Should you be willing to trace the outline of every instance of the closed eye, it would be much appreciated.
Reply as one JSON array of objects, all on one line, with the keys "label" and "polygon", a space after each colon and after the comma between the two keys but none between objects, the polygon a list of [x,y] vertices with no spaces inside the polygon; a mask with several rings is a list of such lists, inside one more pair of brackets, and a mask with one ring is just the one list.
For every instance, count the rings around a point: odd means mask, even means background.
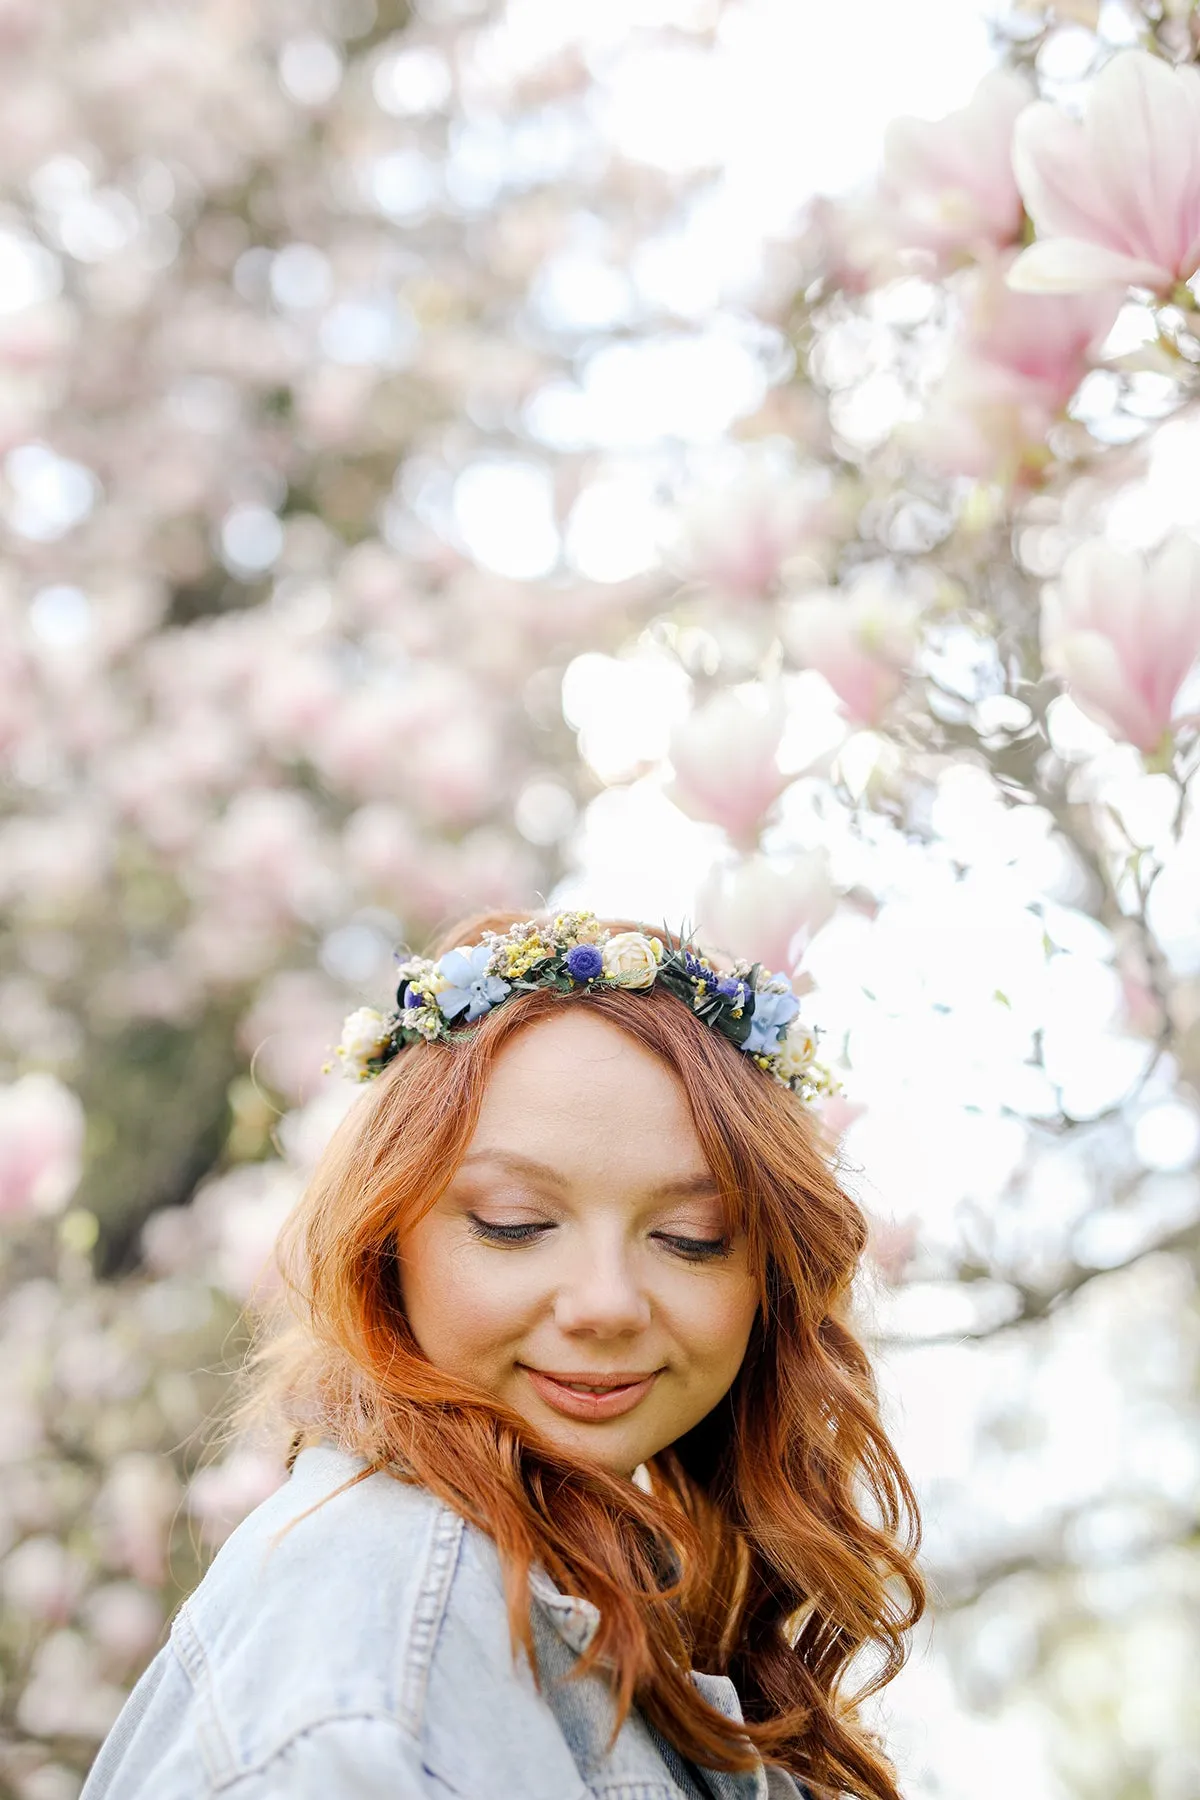
[{"label": "closed eye", "polygon": [[554,1227],[547,1223],[532,1223],[512,1225],[503,1225],[488,1222],[469,1212],[467,1217],[472,1235],[486,1242],[516,1244],[530,1241]]},{"label": "closed eye", "polygon": [[[471,1234],[482,1241],[497,1244],[517,1244],[530,1243],[555,1227],[550,1223],[536,1222],[506,1225],[486,1221],[473,1213],[466,1214]],[[686,1260],[699,1262],[727,1256],[731,1250],[730,1240],[725,1235],[714,1239],[690,1238],[664,1233],[654,1233],[655,1238],[667,1246],[672,1253]]]},{"label": "closed eye", "polygon": [[675,1253],[688,1260],[698,1261],[711,1259],[729,1255],[731,1248],[730,1240],[724,1236],[714,1239],[697,1239],[681,1237],[658,1232],[655,1236]]}]

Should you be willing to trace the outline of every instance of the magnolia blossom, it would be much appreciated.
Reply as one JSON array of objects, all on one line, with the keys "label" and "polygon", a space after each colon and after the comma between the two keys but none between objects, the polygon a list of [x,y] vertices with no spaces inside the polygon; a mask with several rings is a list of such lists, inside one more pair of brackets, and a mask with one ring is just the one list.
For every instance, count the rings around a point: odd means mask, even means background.
[{"label": "magnolia blossom", "polygon": [[187,1488],[186,1503],[190,1516],[198,1522],[202,1536],[211,1549],[219,1546],[240,1521],[284,1482],[288,1473],[279,1459],[265,1449],[244,1444],[236,1446],[221,1462],[208,1465],[193,1476]]},{"label": "magnolia blossom", "polygon": [[0,1591],[13,1612],[46,1623],[62,1623],[70,1618],[87,1583],[88,1565],[86,1559],[50,1535],[38,1533],[27,1537],[12,1550],[0,1565]]},{"label": "magnolia blossom", "polygon": [[91,1638],[114,1669],[122,1674],[145,1665],[154,1652],[163,1627],[163,1605],[154,1593],[129,1580],[108,1582],[91,1591],[81,1609],[83,1621]]},{"label": "magnolia blossom", "polygon": [[872,1215],[868,1221],[869,1231],[866,1255],[884,1280],[892,1285],[900,1284],[919,1245],[919,1221],[914,1214],[900,1220],[880,1218]]},{"label": "magnolia blossom", "polygon": [[102,1678],[98,1653],[76,1630],[61,1626],[40,1639],[29,1663],[26,1684],[15,1709],[15,1723],[35,1741],[67,1738],[101,1740],[112,1725],[127,1695],[121,1687]]},{"label": "magnolia blossom", "polygon": [[732,478],[696,490],[681,502],[679,560],[691,575],[724,595],[736,598],[760,597],[773,591],[786,560],[805,552],[821,565],[829,543],[851,526],[847,496],[831,483],[824,470],[791,471],[763,456],[751,460]]},{"label": "magnolia blossom", "polygon": [[815,1109],[822,1133],[831,1146],[837,1146],[851,1126],[867,1110],[864,1103],[851,1100],[841,1092],[821,1096]]},{"label": "magnolia blossom", "polygon": [[238,1026],[237,1041],[249,1060],[255,1075],[292,1101],[306,1098],[313,1086],[314,1071],[321,1067],[328,1047],[341,1025],[345,1012],[345,997],[319,972],[293,969],[277,971],[259,990],[250,1009]]},{"label": "magnolia blossom", "polygon": [[300,1184],[294,1171],[279,1163],[251,1163],[232,1169],[227,1176],[203,1188],[195,1204],[202,1206],[206,1235],[211,1246],[211,1267],[213,1282],[239,1302],[260,1307],[268,1302],[279,1286],[280,1272],[275,1256],[276,1238],[299,1196]]},{"label": "magnolia blossom", "polygon": [[717,823],[737,841],[752,836],[760,820],[789,780],[779,769],[776,759],[787,716],[782,691],[776,686],[764,695],[763,690],[722,689],[707,700],[674,729],[669,745],[676,778],[666,791],[675,804],[692,819]]},{"label": "magnolia blossom", "polygon": [[1078,122],[1044,101],[1028,107],[1014,133],[1013,164],[1022,195],[1040,240],[1023,251],[1008,278],[1014,287],[1036,292],[1075,292],[1118,285],[1141,287],[1166,295],[1200,269],[1200,73],[1135,49],[1115,55],[1088,88],[1084,118]]},{"label": "magnolia blossom", "polygon": [[1062,679],[1076,704],[1120,738],[1149,754],[1159,752],[1171,734],[1177,695],[1200,653],[1200,545],[1175,533],[1150,561],[1102,542],[1081,544],[1066,560],[1057,583],[1045,592],[1042,610],[1042,645],[1045,665]]},{"label": "magnolia blossom", "polygon": [[1019,239],[1023,214],[1010,157],[1014,122],[1033,97],[1026,80],[1005,70],[984,76],[968,105],[932,122],[911,117],[893,120],[885,135],[882,198],[891,215],[896,237],[903,242],[945,256],[1011,244]]},{"label": "magnolia blossom", "polygon": [[893,592],[883,579],[868,579],[845,593],[831,590],[795,602],[782,619],[785,646],[801,665],[818,670],[837,694],[848,717],[860,725],[875,725],[898,693],[918,647],[917,610],[912,602]]},{"label": "magnolia blossom", "polygon": [[9,1086],[0,1088],[0,1216],[53,1215],[64,1207],[77,1186],[81,1172],[85,1121],[83,1108],[76,1095],[49,1073],[31,1072]]},{"label": "magnolia blossom", "polygon": [[836,902],[825,851],[813,851],[779,863],[757,854],[731,866],[718,866],[710,872],[697,895],[698,934],[736,956],[760,962],[769,968],[793,972],[812,938],[833,914]]},{"label": "magnolia blossom", "polygon": [[111,1463],[94,1507],[93,1523],[106,1561],[149,1586],[161,1584],[165,1577],[169,1534],[181,1494],[179,1479],[168,1460],[154,1454],[133,1450],[123,1452]]},{"label": "magnolia blossom", "polygon": [[311,920],[325,904],[332,907],[341,882],[331,850],[323,840],[319,812],[307,795],[296,789],[248,787],[232,799],[220,818],[207,828],[188,875],[197,898],[204,900],[223,927],[235,928],[244,924],[268,933],[287,929],[296,918]]},{"label": "magnolia blossom", "polygon": [[1079,385],[1120,310],[1122,296],[1116,289],[1078,294],[1035,294],[1013,291],[1003,278],[1012,256],[1008,253],[971,272],[963,288],[966,310],[962,334],[920,420],[902,434],[927,457],[948,473],[1015,479],[1028,468],[1036,472],[1046,460],[1045,435]]},{"label": "magnolia blossom", "polygon": [[[864,294],[902,271],[903,260],[895,204],[888,204],[878,189],[836,196],[816,195],[806,205],[800,246],[806,266],[819,271],[833,288],[849,294]],[[774,389],[771,398],[794,390]]]}]

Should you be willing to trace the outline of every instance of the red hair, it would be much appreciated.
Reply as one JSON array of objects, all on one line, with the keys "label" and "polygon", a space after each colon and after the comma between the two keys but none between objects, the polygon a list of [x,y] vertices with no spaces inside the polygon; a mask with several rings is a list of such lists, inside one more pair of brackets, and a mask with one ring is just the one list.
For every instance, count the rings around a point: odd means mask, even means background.
[{"label": "red hair", "polygon": [[[921,1531],[914,1491],[882,1426],[870,1360],[850,1321],[851,1286],[868,1236],[862,1211],[838,1184],[810,1118],[792,1095],[664,989],[530,993],[513,996],[454,1044],[418,1044],[401,1051],[341,1121],[276,1249],[284,1284],[245,1368],[238,1423],[269,1417],[294,1445],[326,1438],[401,1479],[414,1479],[493,1537],[504,1569],[513,1645],[532,1653],[527,1574],[535,1561],[565,1590],[595,1602],[601,1623],[582,1664],[614,1671],[619,1725],[634,1702],[683,1753],[704,1768],[749,1769],[759,1755],[788,1769],[820,1795],[899,1800],[893,1769],[857,1709],[899,1672],[926,1596],[914,1559]],[[502,1402],[428,1363],[403,1316],[393,1242],[396,1232],[435,1204],[468,1148],[491,1065],[512,1037],[563,1004],[587,1006],[662,1059],[682,1086],[703,1151],[736,1224],[745,1230],[761,1301],[746,1356],[728,1396],[698,1425],[647,1463],[650,1493],[597,1466],[572,1460]],[[743,1705],[745,1728],[707,1706],[686,1672],[690,1666],[732,1677]],[[443,939],[440,950],[509,928],[520,915],[491,913],[465,921]],[[614,930],[645,929],[632,921],[604,921]]]}]

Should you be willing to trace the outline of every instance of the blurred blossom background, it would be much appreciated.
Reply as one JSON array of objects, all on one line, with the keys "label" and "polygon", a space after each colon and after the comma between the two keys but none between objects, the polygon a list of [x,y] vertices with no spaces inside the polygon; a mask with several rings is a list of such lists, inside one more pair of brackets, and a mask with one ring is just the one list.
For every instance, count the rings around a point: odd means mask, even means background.
[{"label": "blurred blossom background", "polygon": [[873,1228],[860,1302],[896,1436],[923,1497],[933,1605],[904,1675],[873,1706],[913,1800],[1189,1800],[1200,1796],[1200,1096],[1200,490],[1200,25],[1190,0],[912,0],[191,0],[0,0],[0,1787],[4,1800],[74,1800],[100,1739],[218,1544],[284,1474],[264,1445],[212,1437],[281,1222],[356,1088],[321,1069],[351,1007],[391,1004],[393,955],[472,907],[550,902],[695,923],[707,941],[789,970],[844,1085],[824,1117]]}]

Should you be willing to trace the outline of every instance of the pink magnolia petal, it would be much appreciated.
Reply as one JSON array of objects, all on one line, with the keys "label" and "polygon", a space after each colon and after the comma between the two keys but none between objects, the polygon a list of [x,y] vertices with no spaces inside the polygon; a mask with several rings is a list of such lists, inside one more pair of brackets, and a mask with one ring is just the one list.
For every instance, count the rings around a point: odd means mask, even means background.
[{"label": "pink magnolia petal", "polygon": [[1200,222],[1200,185],[1197,152],[1200,141],[1200,77],[1193,71],[1170,66],[1157,57],[1136,52],[1115,57],[1097,77],[1084,129],[1088,158],[1131,252],[1139,251],[1168,268],[1173,277],[1193,273],[1180,266]]},{"label": "pink magnolia petal", "polygon": [[1176,533],[1149,561],[1099,541],[1080,546],[1067,558],[1057,585],[1047,590],[1042,611],[1042,643],[1047,668],[1061,676],[1077,703],[1111,730],[1146,753],[1154,753],[1178,720],[1172,720],[1176,699],[1200,652],[1200,545]]},{"label": "pink magnolia petal", "polygon": [[1143,569],[1140,559],[1130,552],[1103,541],[1084,542],[1065,561],[1058,583],[1058,598],[1063,631],[1094,625],[1107,636],[1119,635],[1131,611],[1130,599],[1141,592]]},{"label": "pink magnolia petal", "polygon": [[1170,719],[1176,696],[1200,653],[1200,545],[1178,533],[1161,548],[1152,565],[1149,580],[1153,618],[1152,630],[1142,632],[1134,662],[1140,686],[1153,709]]},{"label": "pink magnolia petal", "polygon": [[1014,126],[1012,157],[1017,184],[1040,238],[1077,237],[1129,251],[1131,246],[1114,243],[1114,222],[1107,199],[1087,161],[1083,127],[1047,102],[1036,102],[1023,112]]},{"label": "pink magnolia petal", "polygon": [[970,363],[993,368],[1011,383],[1007,398],[1051,414],[1062,409],[1086,373],[1091,357],[1107,337],[1125,299],[1125,283],[1091,292],[1051,294],[1014,291],[1003,278],[1013,258],[998,258],[993,265],[977,270],[968,285],[969,309],[963,353]]},{"label": "pink magnolia petal", "polygon": [[1073,699],[1086,712],[1120,738],[1148,754],[1158,747],[1171,719],[1153,711],[1130,681],[1111,642],[1096,632],[1074,632],[1061,641],[1055,661]]},{"label": "pink magnolia petal", "polygon": [[[1016,122],[1013,144],[1013,171],[1042,243],[1024,252],[1010,278],[1014,287],[1047,291],[1075,291],[1120,280],[1164,293],[1195,273],[1200,234],[1200,71],[1172,66],[1142,50],[1125,50],[1111,60],[1091,85],[1084,122],[1073,121],[1045,102],[1029,107]],[[1106,262],[1095,256],[1100,250],[1119,260]],[[1079,247],[1093,246],[1090,259]]]},{"label": "pink magnolia petal", "polygon": [[842,702],[845,712],[853,722],[867,726],[876,726],[902,686],[902,677],[897,671],[866,656],[856,656],[848,653],[840,657],[829,657],[821,666],[821,672]]},{"label": "pink magnolia petal", "polygon": [[707,947],[761,962],[767,969],[792,974],[814,934],[832,917],[837,901],[830,880],[828,858],[823,850],[799,854],[780,865],[758,854],[731,866],[714,866],[697,893],[697,918],[701,936]]},{"label": "pink magnolia petal", "polygon": [[1060,295],[1102,291],[1114,287],[1141,286],[1163,294],[1175,284],[1171,269],[1079,238],[1051,237],[1024,248],[1008,272],[1007,283],[1015,291],[1033,294]]},{"label": "pink magnolia petal", "polygon": [[904,117],[892,121],[885,134],[882,193],[889,203],[898,240],[942,252],[969,247],[1010,245],[1019,237],[1022,209],[1013,174],[1010,151],[1013,122],[1032,97],[1027,80],[1009,71],[995,71],[981,81],[968,104],[935,121]]}]

